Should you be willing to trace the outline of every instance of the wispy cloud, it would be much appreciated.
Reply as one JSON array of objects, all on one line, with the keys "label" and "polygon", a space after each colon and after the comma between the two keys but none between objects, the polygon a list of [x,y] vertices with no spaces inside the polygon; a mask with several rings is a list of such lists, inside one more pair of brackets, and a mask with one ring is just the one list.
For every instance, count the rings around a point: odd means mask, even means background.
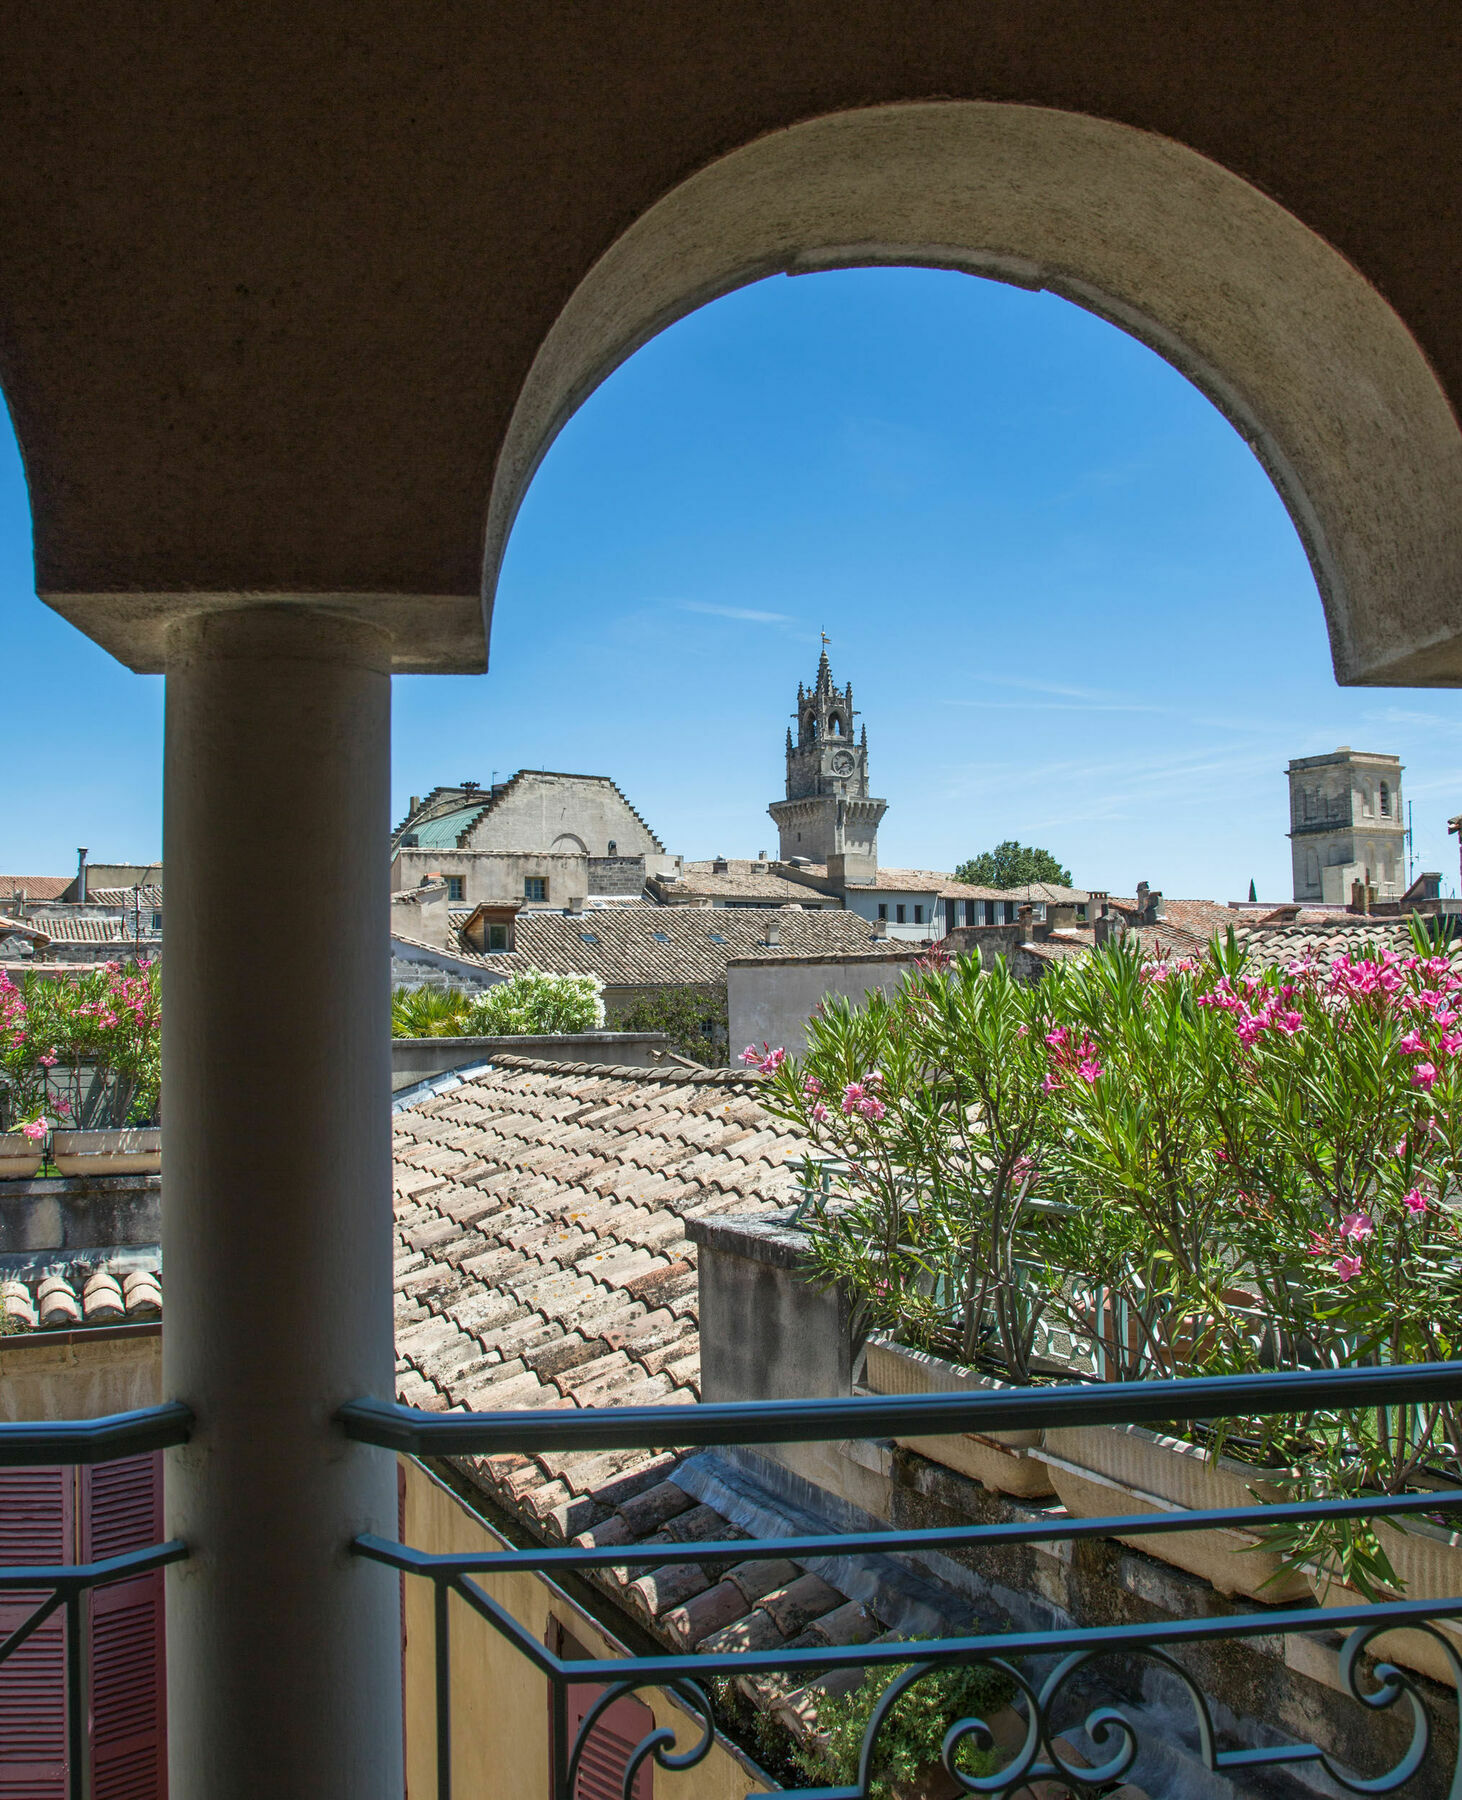
[{"label": "wispy cloud", "polygon": [[679,610],[725,618],[740,622],[773,625],[790,625],[796,622],[791,616],[775,612],[695,601],[683,601],[675,603]]}]

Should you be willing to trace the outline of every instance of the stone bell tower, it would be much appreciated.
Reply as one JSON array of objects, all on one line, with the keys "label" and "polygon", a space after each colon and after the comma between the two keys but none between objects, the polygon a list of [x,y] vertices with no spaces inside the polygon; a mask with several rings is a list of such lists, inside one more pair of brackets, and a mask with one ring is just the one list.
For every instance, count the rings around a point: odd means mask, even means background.
[{"label": "stone bell tower", "polygon": [[851,683],[841,691],[834,686],[825,648],[819,660],[816,682],[810,690],[798,684],[796,739],[789,727],[786,743],[786,797],[767,809],[779,830],[781,860],[803,859],[827,865],[829,876],[848,885],[871,884],[877,873],[877,830],[888,803],[869,795],[867,734],[855,740]]}]

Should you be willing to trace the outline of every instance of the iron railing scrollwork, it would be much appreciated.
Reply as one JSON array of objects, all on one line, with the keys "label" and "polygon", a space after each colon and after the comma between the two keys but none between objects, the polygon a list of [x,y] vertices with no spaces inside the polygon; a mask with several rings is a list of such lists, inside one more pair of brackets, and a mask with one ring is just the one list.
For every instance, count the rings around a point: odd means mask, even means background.
[{"label": "iron railing scrollwork", "polygon": [[[778,1677],[794,1686],[842,1670],[900,1667],[871,1713],[854,1782],[789,1789],[801,1800],[870,1800],[878,1765],[879,1737],[902,1694],[950,1665],[985,1665],[1000,1671],[1015,1695],[1024,1737],[995,1752],[996,1766],[977,1772],[960,1762],[962,1744],[992,1750],[996,1739],[986,1719],[951,1718],[943,1743],[944,1768],[962,1792],[1003,1798],[1042,1780],[1058,1780],[1083,1800],[1095,1800],[1130,1775],[1143,1747],[1143,1708],[1093,1703],[1083,1719],[1092,1759],[1073,1758],[1063,1718],[1080,1702],[1102,1658],[1122,1658],[1162,1670],[1187,1700],[1197,1757],[1220,1777],[1314,1764],[1344,1791],[1361,1794],[1407,1793],[1437,1744],[1421,1679],[1368,1651],[1381,1634],[1402,1629],[1432,1636],[1462,1689],[1462,1595],[1317,1607],[1306,1605],[1144,1623],[815,1647],[613,1656],[591,1665],[602,1691],[554,1762],[554,1800],[574,1800],[576,1777],[592,1732],[617,1700],[642,1689],[674,1694],[690,1717],[687,1745],[662,1723],[628,1751],[620,1785],[627,1800],[647,1762],[668,1773],[694,1768],[714,1742],[714,1685],[737,1675]],[[1462,1364],[1435,1364],[992,1392],[718,1404],[685,1409],[634,1408],[506,1414],[426,1414],[376,1401],[355,1401],[341,1411],[345,1431],[356,1440],[423,1456],[637,1447],[746,1445],[1092,1424],[1155,1423],[1349,1407],[1375,1407],[1462,1396]],[[668,1552],[665,1542],[592,1547],[547,1545],[460,1554],[432,1554],[370,1535],[355,1540],[356,1554],[433,1585],[436,1617],[438,1800],[451,1800],[451,1604],[455,1596],[541,1672],[563,1721],[567,1687],[586,1680],[586,1664],[556,1656],[484,1588],[481,1579],[517,1570],[549,1576],[660,1565],[670,1553],[706,1565],[825,1556],[969,1550],[1216,1528],[1249,1532],[1318,1519],[1395,1518],[1462,1510],[1462,1489],[1169,1512],[696,1542]],[[1345,1634],[1337,1669],[1341,1691],[1372,1714],[1400,1716],[1404,1740],[1379,1773],[1348,1769],[1324,1745],[1306,1740],[1223,1748],[1210,1703],[1181,1652],[1249,1638],[1282,1640],[1319,1631]],[[1437,1790],[1462,1800],[1461,1749]]]}]

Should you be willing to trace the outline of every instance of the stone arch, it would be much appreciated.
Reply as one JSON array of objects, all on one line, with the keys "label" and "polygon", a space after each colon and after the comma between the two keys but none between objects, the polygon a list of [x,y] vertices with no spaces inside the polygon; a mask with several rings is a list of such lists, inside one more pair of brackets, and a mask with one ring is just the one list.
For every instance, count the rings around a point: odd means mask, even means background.
[{"label": "stone arch", "polygon": [[590,854],[586,845],[579,836],[573,833],[560,833],[553,841],[550,848],[552,854],[575,854],[587,856]]},{"label": "stone arch", "polygon": [[486,534],[483,590],[490,605],[508,532],[528,482],[556,433],[598,383],[647,340],[693,309],[764,276],[904,263],[948,267],[1066,296],[1151,345],[1206,393],[1247,440],[1277,486],[1308,552],[1326,614],[1335,672],[1341,683],[1462,685],[1462,432],[1418,344],[1385,300],[1336,249],[1241,177],[1178,142],[1114,122],[1049,108],[952,100],[874,107],[818,117],[742,146],[689,177],[628,226],[572,293],[525,378],[493,480]]}]

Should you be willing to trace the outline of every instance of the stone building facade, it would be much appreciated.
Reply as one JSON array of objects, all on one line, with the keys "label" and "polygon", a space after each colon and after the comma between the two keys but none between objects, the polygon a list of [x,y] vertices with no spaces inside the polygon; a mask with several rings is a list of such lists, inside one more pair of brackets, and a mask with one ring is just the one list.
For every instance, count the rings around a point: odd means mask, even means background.
[{"label": "stone building facade", "polygon": [[1331,753],[1292,760],[1288,766],[1294,900],[1336,905],[1351,905],[1357,885],[1375,901],[1398,901],[1407,889],[1406,830],[1401,788],[1402,764],[1397,756],[1357,752],[1344,745]]},{"label": "stone building facade", "polygon": [[869,796],[867,727],[855,741],[851,683],[842,691],[834,686],[825,649],[811,691],[799,684],[796,714],[797,736],[787,729],[785,798],[767,808],[779,830],[781,861],[801,860],[826,866],[829,877],[840,884],[872,883],[877,871],[877,831],[888,802]]},{"label": "stone building facade", "polygon": [[613,780],[605,776],[522,770],[507,781],[484,788],[472,783],[437,788],[423,799],[414,795],[406,817],[392,834],[392,891],[401,892],[438,873],[448,882],[452,904],[470,906],[516,902],[525,906],[558,908],[593,896],[638,897],[647,876],[679,866]]}]

